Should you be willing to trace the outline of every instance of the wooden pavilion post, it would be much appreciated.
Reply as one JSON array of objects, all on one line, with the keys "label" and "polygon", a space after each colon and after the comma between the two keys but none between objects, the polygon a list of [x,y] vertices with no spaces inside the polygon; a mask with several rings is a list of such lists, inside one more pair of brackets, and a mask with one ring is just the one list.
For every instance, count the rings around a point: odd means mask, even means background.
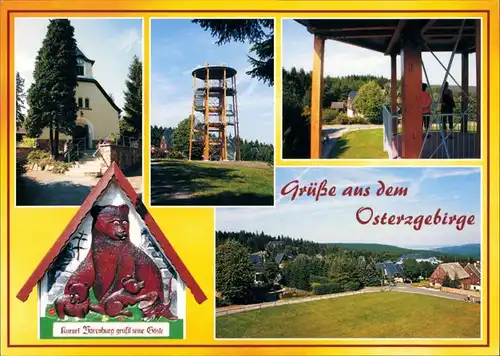
[{"label": "wooden pavilion post", "polygon": [[316,159],[321,158],[321,148],[322,144],[321,135],[322,101],[323,78],[324,58],[324,50],[325,40],[317,36],[314,36],[314,46],[313,65],[311,91],[311,107],[310,111],[311,115],[310,131],[310,159]]},{"label": "wooden pavilion post", "polygon": [[[398,110],[397,95],[397,58],[397,53],[393,52],[391,55],[391,110],[393,116],[397,115]],[[392,119],[392,130],[393,136],[397,136],[397,119]]]},{"label": "wooden pavilion post", "polygon": [[461,85],[462,89],[461,96],[461,114],[463,115],[461,118],[461,132],[468,132],[468,117],[467,113],[469,101],[468,99],[469,91],[469,53],[465,52],[461,54]]},{"label": "wooden pavilion post", "polygon": [[[423,132],[421,96],[422,82],[421,49],[412,41],[405,40],[403,44],[401,53],[402,61],[402,104],[403,108],[402,113],[403,118],[402,123],[403,138],[402,147],[402,158],[407,158],[414,159],[419,158],[420,152],[422,145]],[[415,31],[408,31],[407,34],[411,36]]]},{"label": "wooden pavilion post", "polygon": [[482,84],[481,75],[482,60],[481,51],[482,46],[481,43],[481,20],[476,20],[475,34],[475,38],[476,46],[475,44],[476,60],[476,113],[477,127],[476,154],[477,158],[481,158],[481,109],[482,105],[481,94],[481,82]]}]

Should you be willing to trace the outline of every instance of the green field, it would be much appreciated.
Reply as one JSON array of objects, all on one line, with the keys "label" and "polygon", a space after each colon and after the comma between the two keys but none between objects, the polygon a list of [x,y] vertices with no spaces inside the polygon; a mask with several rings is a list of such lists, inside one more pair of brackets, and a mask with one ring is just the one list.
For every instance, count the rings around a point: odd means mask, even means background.
[{"label": "green field", "polygon": [[274,168],[264,163],[250,162],[207,162],[162,159],[153,161],[151,168],[151,205],[273,205]]},{"label": "green field", "polygon": [[393,292],[372,293],[268,308],[216,317],[216,334],[218,338],[480,338],[480,305],[471,303],[417,294]]},{"label": "green field", "polygon": [[381,159],[379,158],[388,159],[388,153],[383,151],[383,129],[368,129],[366,130],[361,130],[349,132],[338,139],[331,151],[328,158],[353,159]]}]

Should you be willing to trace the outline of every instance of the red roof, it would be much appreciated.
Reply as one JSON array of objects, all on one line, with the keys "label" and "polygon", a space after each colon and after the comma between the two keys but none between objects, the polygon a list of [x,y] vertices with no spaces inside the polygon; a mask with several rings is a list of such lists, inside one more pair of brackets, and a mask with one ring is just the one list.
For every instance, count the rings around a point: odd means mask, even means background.
[{"label": "red roof", "polygon": [[30,293],[34,287],[43,277],[46,271],[57,257],[72,235],[82,221],[87,215],[95,202],[107,188],[110,182],[114,179],[128,197],[147,226],[159,244],[168,259],[186,285],[191,291],[196,301],[200,304],[206,300],[207,298],[169,242],[143,204],[138,195],[120,169],[114,161],[104,175],[87,197],[81,207],[55,243],[26,282],[17,295],[17,298],[24,302],[28,299]]}]

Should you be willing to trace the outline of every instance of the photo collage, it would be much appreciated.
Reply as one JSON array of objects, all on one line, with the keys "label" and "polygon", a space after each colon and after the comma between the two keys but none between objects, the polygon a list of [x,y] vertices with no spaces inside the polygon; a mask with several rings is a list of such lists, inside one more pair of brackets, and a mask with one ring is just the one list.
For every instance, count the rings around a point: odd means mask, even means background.
[{"label": "photo collage", "polygon": [[44,346],[58,354],[84,354],[90,346],[123,347],[136,355],[137,347],[157,347],[154,352],[191,352],[160,347],[214,347],[213,354],[257,353],[256,346],[290,347],[289,352],[306,352],[292,347],[401,344],[404,350],[421,346],[479,345],[492,335],[490,309],[494,303],[492,273],[499,256],[493,256],[490,233],[494,220],[490,206],[492,157],[490,111],[497,83],[488,77],[497,39],[491,27],[499,13],[486,17],[468,12],[377,14],[353,16],[336,13],[295,12],[218,15],[207,13],[189,17],[180,11],[165,16],[127,12],[127,17],[62,14],[10,15],[6,35],[9,92],[2,146],[8,169],[2,232],[2,260],[2,290],[6,289],[6,356]]}]

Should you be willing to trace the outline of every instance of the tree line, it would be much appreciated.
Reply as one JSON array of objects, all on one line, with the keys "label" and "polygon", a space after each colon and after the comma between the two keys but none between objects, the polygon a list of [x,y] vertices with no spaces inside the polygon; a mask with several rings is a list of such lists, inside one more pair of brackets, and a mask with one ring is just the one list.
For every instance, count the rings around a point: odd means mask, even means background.
[{"label": "tree line", "polygon": [[[176,128],[151,125],[151,144],[156,147],[160,147],[161,139],[165,136],[170,149],[180,154],[180,157],[188,157],[189,151],[190,129],[190,118],[186,118],[179,123]],[[240,138],[240,158],[244,161],[254,161],[265,162],[273,164],[274,160],[274,148],[272,144],[263,143],[256,140],[248,140]],[[203,149],[203,142],[193,142],[192,155],[192,159],[202,159]],[[228,134],[227,141],[234,143],[234,137]],[[157,157],[162,159],[162,153],[158,153]]]},{"label": "tree line", "polygon": [[[357,249],[348,246],[344,247],[333,244],[323,244],[287,236],[278,236],[274,237],[263,232],[252,232],[242,231],[236,232],[216,231],[216,288],[226,303],[238,303],[253,302],[265,300],[268,292],[285,286],[318,294],[336,293],[344,291],[352,291],[371,286],[379,286],[391,279],[383,274],[376,264],[388,261],[397,261],[403,253],[417,253],[437,257],[445,262],[467,262],[471,259],[466,256],[454,256],[432,251],[398,250],[389,245],[387,251],[376,249],[371,250],[368,244],[365,249]],[[418,262],[414,259],[406,259],[403,263],[404,277],[415,282],[420,277],[429,278],[436,266],[426,261]],[[261,269],[261,284],[255,285],[255,276],[256,266],[250,261],[249,254],[263,251],[264,260]],[[283,253],[282,269],[277,269],[276,257],[279,253]]]},{"label": "tree line", "polygon": [[[36,57],[32,84],[26,93],[24,86],[24,80],[19,73],[16,73],[16,127],[25,127],[28,137],[39,137],[45,128],[49,130],[49,138],[52,156],[58,156],[60,134],[73,135],[76,125],[77,113],[79,109],[75,96],[77,85],[77,42],[74,36],[74,29],[69,19],[54,19],[49,22],[46,35]],[[120,134],[135,138],[140,138],[142,134],[142,63],[137,56],[134,56],[130,65],[124,93],[125,98],[124,115],[120,121]],[[28,109],[27,114],[22,113],[27,103]]]}]

